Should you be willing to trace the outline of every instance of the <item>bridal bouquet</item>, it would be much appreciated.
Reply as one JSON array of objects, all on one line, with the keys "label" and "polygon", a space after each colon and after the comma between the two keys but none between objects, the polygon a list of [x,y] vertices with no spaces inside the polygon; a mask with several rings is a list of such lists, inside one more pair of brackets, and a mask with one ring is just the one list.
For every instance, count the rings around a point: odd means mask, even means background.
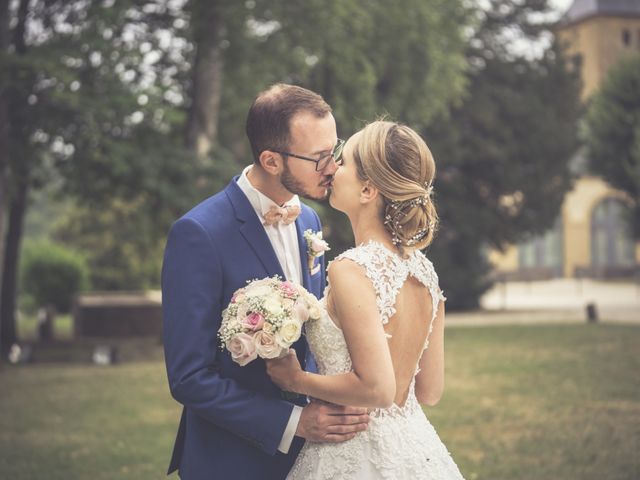
[{"label": "bridal bouquet", "polygon": [[239,289],[234,293],[228,306],[222,313],[222,323],[218,333],[222,349],[226,348],[231,354],[233,360],[242,367],[259,357],[266,359],[276,358],[285,354],[294,342],[300,338],[303,324],[310,319],[319,319],[321,312],[320,304],[316,297],[300,286],[276,277],[250,281],[245,287]]}]

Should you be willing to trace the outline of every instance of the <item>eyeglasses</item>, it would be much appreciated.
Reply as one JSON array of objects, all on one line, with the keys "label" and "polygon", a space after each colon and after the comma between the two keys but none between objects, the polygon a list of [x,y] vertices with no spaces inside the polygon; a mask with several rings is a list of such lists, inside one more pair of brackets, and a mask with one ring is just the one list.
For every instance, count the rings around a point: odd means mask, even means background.
[{"label": "eyeglasses", "polygon": [[295,154],[286,151],[270,150],[276,153],[278,153],[284,156],[288,156],[308,161],[314,162],[316,164],[315,171],[323,171],[329,164],[332,158],[333,158],[337,165],[341,166],[343,163],[342,154],[344,146],[346,142],[342,139],[338,139],[336,144],[330,153],[320,155],[319,158],[313,158]]}]

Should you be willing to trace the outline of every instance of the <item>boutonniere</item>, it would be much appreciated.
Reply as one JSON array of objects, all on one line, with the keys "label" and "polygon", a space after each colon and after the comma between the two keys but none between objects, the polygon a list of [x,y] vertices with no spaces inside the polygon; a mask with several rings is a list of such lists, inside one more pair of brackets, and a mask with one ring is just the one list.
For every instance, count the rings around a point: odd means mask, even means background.
[{"label": "boutonniere", "polygon": [[327,242],[321,237],[323,236],[322,231],[314,232],[309,229],[304,231],[303,235],[307,245],[308,267],[311,275],[313,275],[320,270],[320,264],[314,266],[315,259],[324,255],[324,252],[330,250]]}]

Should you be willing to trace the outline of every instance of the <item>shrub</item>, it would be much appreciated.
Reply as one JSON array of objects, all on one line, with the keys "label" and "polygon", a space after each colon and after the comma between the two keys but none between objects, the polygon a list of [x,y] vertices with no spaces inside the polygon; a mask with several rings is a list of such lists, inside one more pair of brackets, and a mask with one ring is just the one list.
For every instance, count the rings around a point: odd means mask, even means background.
[{"label": "shrub", "polygon": [[89,272],[86,261],[82,255],[61,245],[44,241],[26,244],[23,252],[21,277],[22,281],[22,291],[32,296],[36,303],[41,306],[52,306],[60,313],[65,313],[70,311],[74,296],[89,287]]}]

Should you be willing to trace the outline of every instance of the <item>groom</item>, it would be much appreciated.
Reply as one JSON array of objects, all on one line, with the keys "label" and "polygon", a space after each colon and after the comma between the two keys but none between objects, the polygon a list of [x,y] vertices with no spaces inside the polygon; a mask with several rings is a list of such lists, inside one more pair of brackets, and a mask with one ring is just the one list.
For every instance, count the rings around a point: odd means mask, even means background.
[{"label": "groom", "polygon": [[[165,253],[162,276],[165,357],[171,394],[184,406],[168,474],[178,469],[183,480],[214,479],[282,479],[287,475],[304,441],[339,442],[347,440],[366,428],[368,418],[364,409],[332,406],[297,397],[288,401],[266,374],[264,361],[258,359],[243,368],[233,362],[228,352],[219,350],[216,334],[220,326],[222,310],[227,306],[234,291],[250,280],[276,275],[301,284],[319,298],[325,285],[324,259],[319,257],[320,268],[310,269],[303,231],[322,231],[316,212],[300,202],[298,195],[319,200],[326,196],[336,169],[336,157],[342,144],[337,138],[335,121],[329,105],[317,94],[296,86],[277,84],[262,92],[253,103],[247,117],[246,130],[255,160],[222,191],[201,203],[177,221],[170,231]],[[304,368],[314,369],[313,360],[303,338],[293,345]]]}]

